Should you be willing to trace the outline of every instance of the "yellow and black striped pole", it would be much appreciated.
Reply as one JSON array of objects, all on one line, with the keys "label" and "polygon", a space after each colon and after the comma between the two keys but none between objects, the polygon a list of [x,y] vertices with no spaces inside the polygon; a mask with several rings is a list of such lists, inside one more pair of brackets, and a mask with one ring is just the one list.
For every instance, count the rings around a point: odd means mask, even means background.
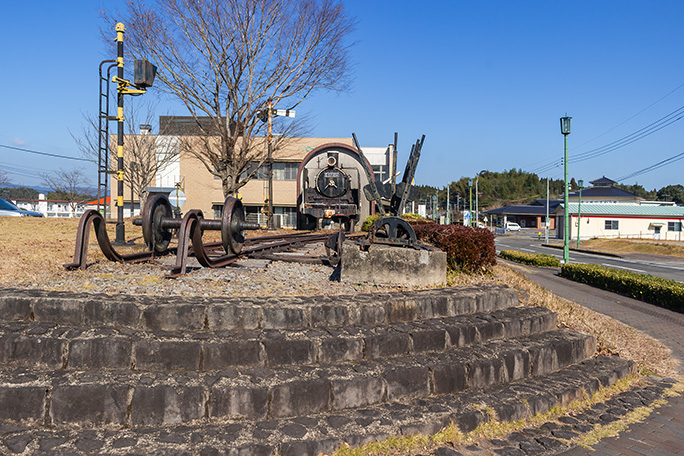
[{"label": "yellow and black striped pole", "polygon": [[[123,152],[124,142],[124,87],[120,82],[117,86],[117,189],[117,212],[116,233],[115,244],[125,244],[124,207],[124,201],[123,197],[124,189],[124,156]],[[115,29],[117,33],[116,39],[117,45],[117,76],[119,81],[123,81],[124,77],[124,48],[123,39],[125,28],[123,23],[117,23]]]}]

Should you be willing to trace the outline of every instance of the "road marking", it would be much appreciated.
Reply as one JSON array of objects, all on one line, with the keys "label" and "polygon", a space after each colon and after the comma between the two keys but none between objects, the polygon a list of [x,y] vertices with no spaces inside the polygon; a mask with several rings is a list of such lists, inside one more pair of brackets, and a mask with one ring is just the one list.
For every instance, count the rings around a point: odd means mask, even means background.
[{"label": "road marking", "polygon": [[623,269],[627,270],[641,273],[648,274],[648,272],[643,270],[621,266],[614,265],[610,264],[605,264],[604,262],[603,266],[616,268]]},{"label": "road marking", "polygon": [[522,248],[519,249],[522,251],[523,251],[535,253],[536,251],[534,250]]}]

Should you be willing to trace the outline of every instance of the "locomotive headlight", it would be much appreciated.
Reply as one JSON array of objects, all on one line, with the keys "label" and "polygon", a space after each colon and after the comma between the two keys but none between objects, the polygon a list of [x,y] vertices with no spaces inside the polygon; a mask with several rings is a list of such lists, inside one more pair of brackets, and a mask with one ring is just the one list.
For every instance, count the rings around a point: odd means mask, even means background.
[{"label": "locomotive headlight", "polygon": [[327,157],[327,163],[329,167],[333,167],[337,165],[338,160],[337,158],[337,154],[329,153]]}]

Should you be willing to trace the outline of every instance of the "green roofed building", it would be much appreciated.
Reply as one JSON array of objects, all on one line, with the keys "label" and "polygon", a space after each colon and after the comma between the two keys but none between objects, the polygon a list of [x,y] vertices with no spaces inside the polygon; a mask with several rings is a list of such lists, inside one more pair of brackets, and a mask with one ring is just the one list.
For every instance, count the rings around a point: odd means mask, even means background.
[{"label": "green roofed building", "polygon": [[[577,239],[578,224],[580,224],[580,239],[599,238],[635,238],[682,241],[682,223],[684,219],[684,207],[671,205],[656,205],[643,202],[639,204],[602,204],[581,202],[581,215],[579,203],[568,203],[568,209],[570,220],[570,239]],[[563,238],[563,220],[564,212],[562,203],[555,211],[558,220],[557,238]]]}]

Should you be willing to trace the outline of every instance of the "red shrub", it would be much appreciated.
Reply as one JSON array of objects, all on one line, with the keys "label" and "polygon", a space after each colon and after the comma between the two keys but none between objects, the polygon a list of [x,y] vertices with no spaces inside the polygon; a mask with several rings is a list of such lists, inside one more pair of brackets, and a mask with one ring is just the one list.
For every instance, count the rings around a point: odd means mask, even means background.
[{"label": "red shrub", "polygon": [[461,225],[442,225],[421,222],[411,224],[415,231],[418,239],[439,248],[447,253],[447,261],[449,269],[467,272],[476,272],[488,270],[492,266],[496,264],[496,253],[493,233],[486,229],[466,227]]}]

